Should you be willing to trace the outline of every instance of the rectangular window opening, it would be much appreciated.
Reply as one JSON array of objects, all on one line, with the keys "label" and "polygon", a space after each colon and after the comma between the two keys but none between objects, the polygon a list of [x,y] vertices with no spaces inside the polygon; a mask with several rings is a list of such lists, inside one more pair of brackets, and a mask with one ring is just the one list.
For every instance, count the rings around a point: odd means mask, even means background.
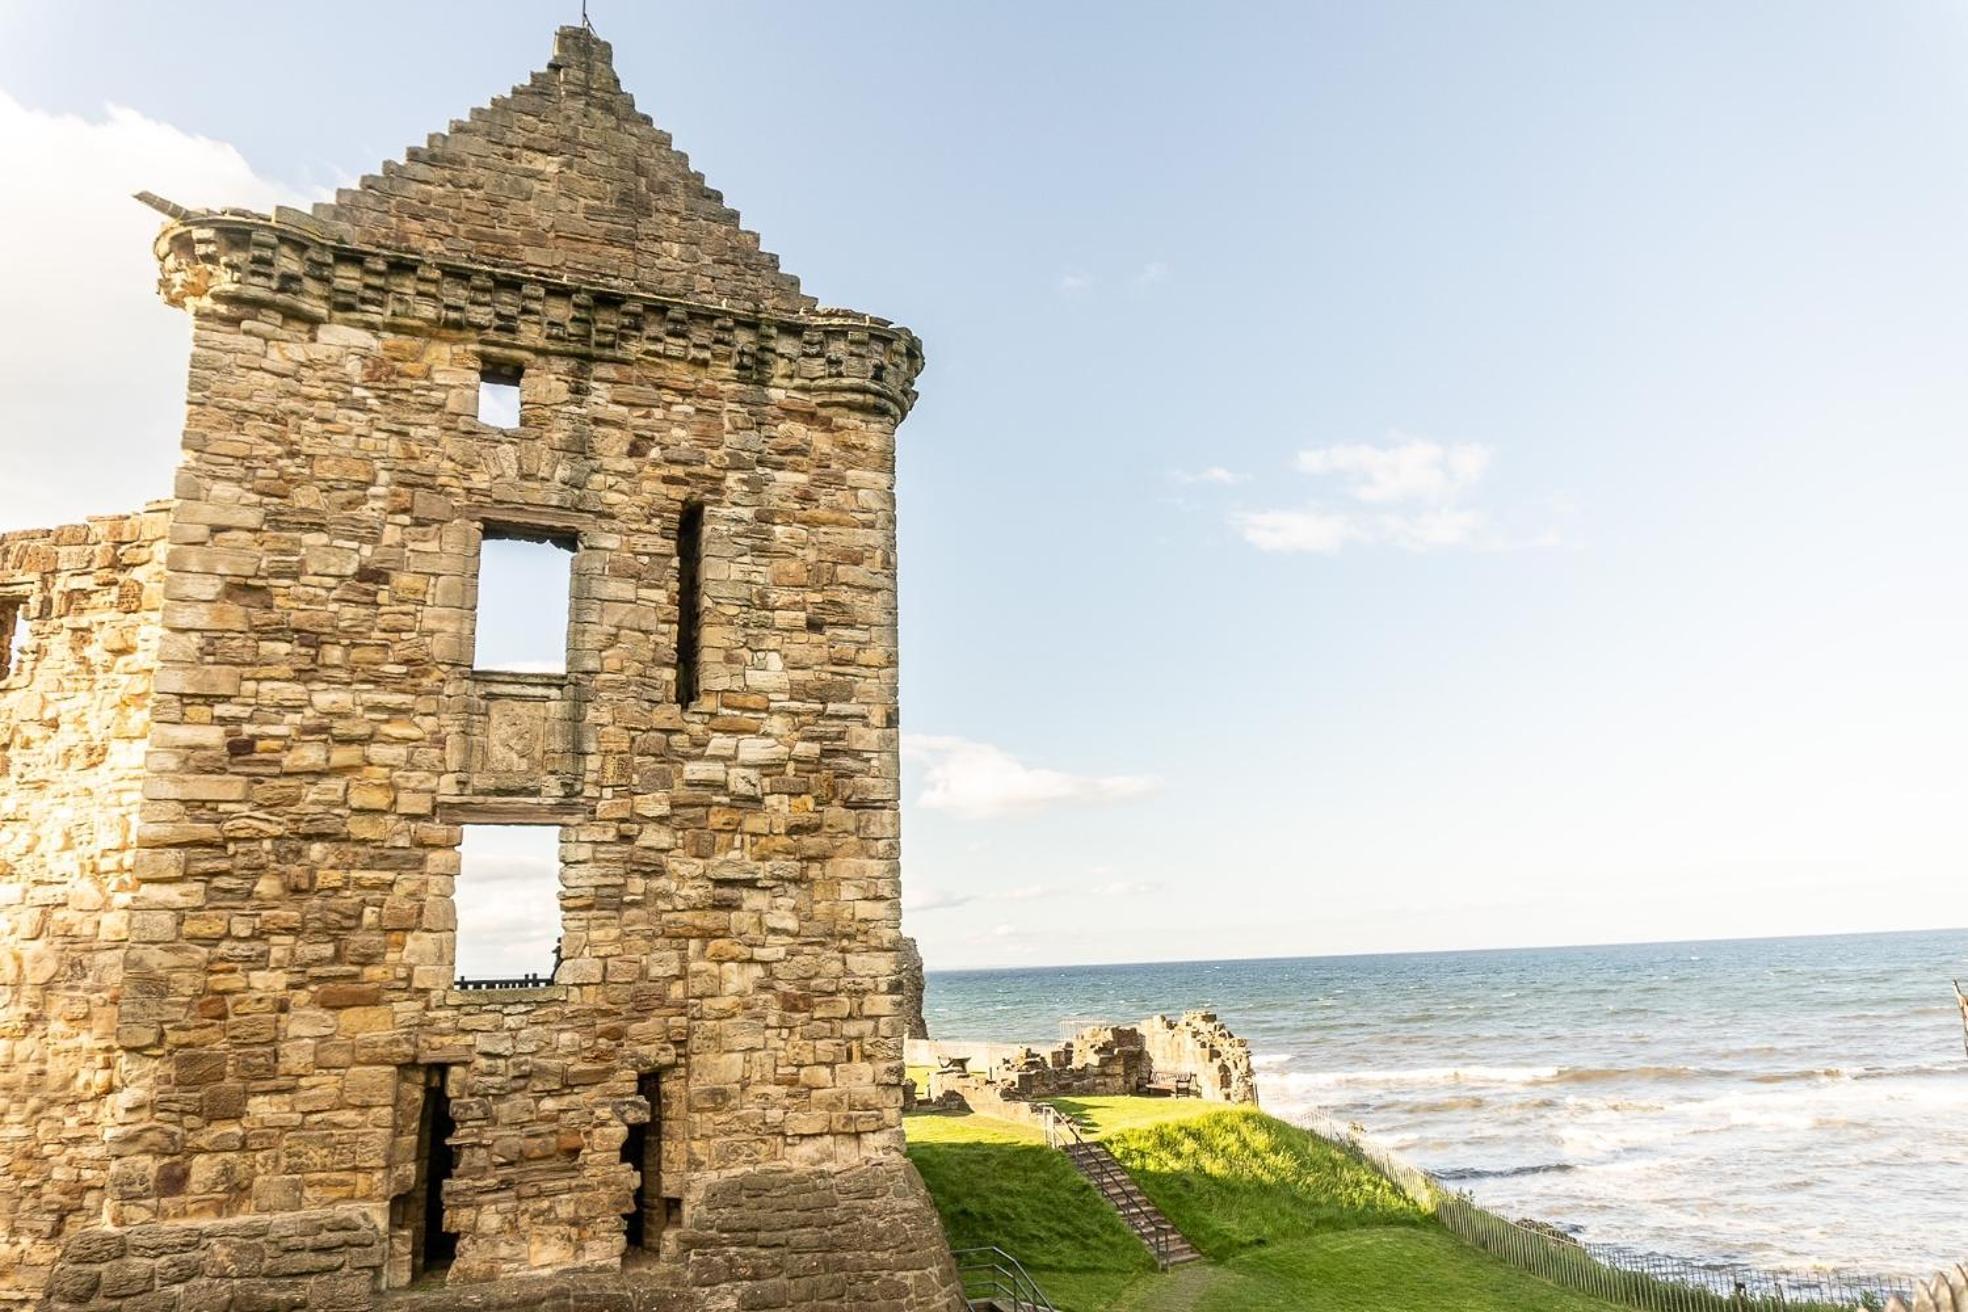
[{"label": "rectangular window opening", "polygon": [[656,1071],[638,1076],[637,1092],[648,1104],[648,1120],[629,1126],[622,1152],[622,1160],[638,1173],[632,1207],[626,1218],[627,1243],[631,1250],[656,1250],[668,1220],[668,1210],[661,1189],[660,1153],[661,1149],[661,1100],[660,1077]]},{"label": "rectangular window opening", "polygon": [[679,571],[675,684],[677,704],[688,707],[696,701],[700,690],[701,633],[704,505],[693,500],[685,504],[680,517],[677,536]]},{"label": "rectangular window opening", "polygon": [[25,602],[19,598],[0,597],[0,682],[20,671],[26,635]]},{"label": "rectangular window opening", "polygon": [[482,670],[521,673],[565,674],[573,565],[577,542],[573,536],[486,526],[481,544],[479,560],[474,666]]},{"label": "rectangular window opening", "polygon": [[456,928],[456,988],[485,989],[542,987],[551,983],[561,961],[560,830],[556,825],[465,825],[460,853],[460,867],[453,893]]},{"label": "rectangular window opening", "polygon": [[444,1185],[452,1175],[456,1153],[450,1142],[456,1130],[446,1089],[447,1067],[427,1067],[418,1131],[418,1182],[410,1199],[418,1232],[413,1245],[414,1275],[449,1266],[456,1255],[457,1235],[444,1227]]},{"label": "rectangular window opening", "polygon": [[488,426],[509,430],[520,428],[521,416],[520,384],[522,372],[517,366],[487,365],[481,371],[477,415],[478,421]]}]

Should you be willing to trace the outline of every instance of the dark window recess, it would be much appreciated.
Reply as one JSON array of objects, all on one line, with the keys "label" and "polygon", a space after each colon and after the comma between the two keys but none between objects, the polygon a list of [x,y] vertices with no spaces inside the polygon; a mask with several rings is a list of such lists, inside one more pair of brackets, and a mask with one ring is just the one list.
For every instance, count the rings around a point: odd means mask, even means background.
[{"label": "dark window recess", "polygon": [[0,598],[0,680],[4,680],[19,670],[26,632],[25,605],[18,598]]},{"label": "dark window recess", "polygon": [[488,426],[506,429],[518,429],[521,421],[521,400],[520,393],[521,371],[518,367],[488,365],[481,372],[477,416],[479,421]]},{"label": "dark window recess", "polygon": [[457,1236],[444,1228],[443,1186],[453,1173],[455,1152],[449,1142],[456,1130],[445,1088],[446,1068],[428,1068],[419,1127],[419,1184],[412,1194],[421,1193],[422,1197],[412,1202],[419,1205],[417,1242],[413,1247],[420,1271],[448,1266],[456,1256]]},{"label": "dark window recess", "polygon": [[626,1238],[630,1249],[655,1249],[668,1220],[666,1201],[662,1196],[660,1164],[661,1124],[660,1080],[658,1073],[650,1072],[638,1077],[638,1094],[648,1102],[649,1114],[645,1122],[629,1126],[622,1152],[622,1160],[638,1173],[631,1209],[626,1218]]},{"label": "dark window recess", "polygon": [[679,568],[676,662],[676,698],[679,705],[688,706],[696,701],[700,690],[701,628],[704,508],[698,501],[684,505],[679,522],[677,541]]}]

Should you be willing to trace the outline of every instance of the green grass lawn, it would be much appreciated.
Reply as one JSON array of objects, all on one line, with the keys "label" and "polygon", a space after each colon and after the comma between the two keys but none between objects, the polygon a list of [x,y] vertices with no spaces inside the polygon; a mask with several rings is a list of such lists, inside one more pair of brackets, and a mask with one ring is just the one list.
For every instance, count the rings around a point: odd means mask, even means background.
[{"label": "green grass lawn", "polygon": [[905,1117],[910,1155],[932,1193],[953,1248],[999,1247],[1015,1256],[1065,1312],[1097,1312],[1127,1306],[1118,1301],[1125,1290],[1156,1275],[1153,1260],[1137,1238],[1059,1151],[1048,1148],[1038,1130],[982,1116],[933,1114]]},{"label": "green grass lawn", "polygon": [[1540,1282],[1460,1243],[1379,1175],[1314,1135],[1253,1111],[1223,1109],[1197,1100],[1085,1098],[1063,1107],[1089,1120],[1168,1218],[1206,1255],[1207,1268],[1157,1274],[1147,1252],[1062,1155],[1045,1147],[1037,1131],[984,1117],[915,1116],[906,1121],[911,1155],[932,1191],[954,1247],[997,1245],[1016,1255],[1065,1312],[1410,1312],[1423,1307],[1453,1307],[1462,1312],[1609,1312],[1607,1305]]},{"label": "green grass lawn", "polygon": [[1207,1102],[1199,1098],[1157,1098],[1114,1096],[1109,1097],[1061,1098],[1050,1100],[1056,1108],[1073,1116],[1099,1137],[1138,1127],[1207,1116],[1223,1110],[1222,1104]]}]

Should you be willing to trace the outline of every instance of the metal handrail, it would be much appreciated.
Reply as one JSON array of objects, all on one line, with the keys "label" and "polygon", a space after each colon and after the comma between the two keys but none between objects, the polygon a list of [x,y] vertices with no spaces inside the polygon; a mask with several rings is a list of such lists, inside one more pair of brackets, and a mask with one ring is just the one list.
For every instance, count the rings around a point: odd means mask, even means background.
[{"label": "metal handrail", "polygon": [[1160,1269],[1166,1270],[1170,1264],[1172,1238],[1180,1233],[1150,1205],[1144,1206],[1124,1201],[1130,1189],[1138,1190],[1139,1186],[1104,1153],[1089,1152],[1083,1156],[1075,1156],[1069,1151],[1073,1147],[1093,1148],[1097,1146],[1083,1135],[1077,1120],[1049,1103],[1039,1102],[1038,1107],[1049,1147],[1064,1151],[1097,1178],[1097,1183],[1112,1188],[1102,1188],[1102,1193],[1149,1249]]},{"label": "metal handrail", "polygon": [[996,1247],[956,1250],[955,1256],[966,1302],[973,1312],[1058,1312],[1056,1306],[1013,1256]]}]

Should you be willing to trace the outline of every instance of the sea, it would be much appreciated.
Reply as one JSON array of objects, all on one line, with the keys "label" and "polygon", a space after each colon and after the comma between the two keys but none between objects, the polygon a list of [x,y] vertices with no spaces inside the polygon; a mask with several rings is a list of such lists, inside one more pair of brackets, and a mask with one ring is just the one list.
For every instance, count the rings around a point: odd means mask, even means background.
[{"label": "sea", "polygon": [[930,972],[925,1013],[935,1037],[1054,1043],[1088,1024],[1207,1008],[1252,1044],[1263,1108],[1288,1120],[1317,1110],[1338,1117],[1502,1215],[1551,1222],[1586,1240],[1691,1260],[1790,1271],[1825,1269],[1912,1276],[1968,1259],[1968,1054],[1950,979],[1968,980],[1968,929],[1937,932],[1537,949]]}]

